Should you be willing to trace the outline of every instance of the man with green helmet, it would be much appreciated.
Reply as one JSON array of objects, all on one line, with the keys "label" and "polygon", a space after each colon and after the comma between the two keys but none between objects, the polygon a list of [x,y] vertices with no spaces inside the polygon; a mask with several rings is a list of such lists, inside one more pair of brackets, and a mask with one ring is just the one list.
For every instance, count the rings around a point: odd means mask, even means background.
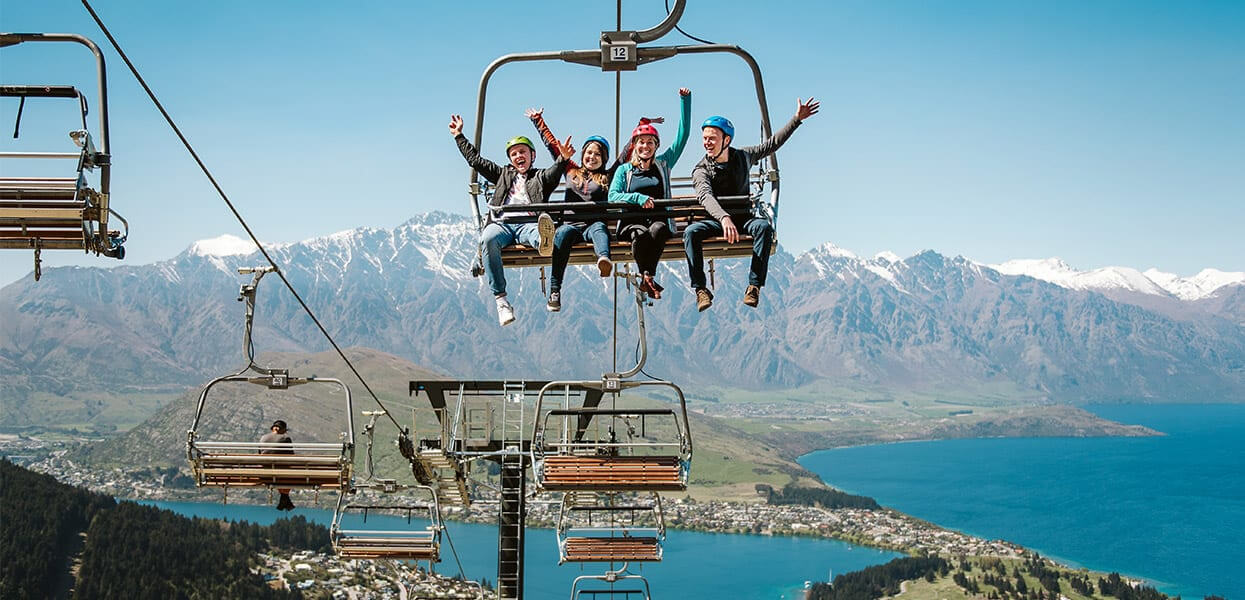
[{"label": "man with green helmet", "polygon": [[749,195],[749,171],[756,162],[776,151],[804,120],[818,112],[820,104],[811,98],[806,102],[798,100],[797,114],[770,138],[755,146],[731,148],[735,132],[729,120],[720,116],[709,117],[702,125],[702,138],[706,156],[693,168],[692,181],[699,201],[711,218],[689,224],[684,232],[684,242],[691,286],[695,290],[698,310],[702,312],[712,306],[713,296],[706,287],[702,243],[709,237],[723,235],[728,243],[735,244],[741,237],[735,222],[741,223],[744,231],[753,238],[753,252],[748,285],[743,298],[743,304],[755,308],[759,303],[760,288],[765,284],[773,235],[773,225],[768,219],[753,215],[750,211],[730,213],[723,208],[717,198]]},{"label": "man with green helmet", "polygon": [[[548,202],[567,166],[567,159],[575,154],[569,136],[565,143],[563,153],[552,166],[537,170],[532,165],[535,149],[532,142],[524,136],[515,137],[505,144],[509,164],[502,166],[480,156],[479,151],[462,135],[463,121],[460,115],[452,115],[449,127],[460,151],[469,165],[495,186],[494,192],[489,201],[488,221],[481,234],[480,242],[483,248],[485,270],[490,288],[495,297],[499,321],[503,327],[515,320],[514,311],[506,296],[506,284],[500,250],[517,242],[537,249],[543,257],[551,255],[554,235],[554,224],[548,215],[541,213],[537,223],[521,223],[507,222],[507,214],[498,210],[501,206]],[[509,213],[510,217],[521,216],[531,217],[530,213]]]}]

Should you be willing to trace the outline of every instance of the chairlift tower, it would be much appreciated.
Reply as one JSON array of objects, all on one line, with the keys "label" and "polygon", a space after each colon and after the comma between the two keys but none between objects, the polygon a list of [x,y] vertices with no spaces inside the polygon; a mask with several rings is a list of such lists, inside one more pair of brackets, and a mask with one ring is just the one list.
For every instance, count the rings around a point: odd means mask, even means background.
[{"label": "chairlift tower", "polygon": [[[532,380],[411,380],[408,394],[427,396],[440,431],[402,448],[417,480],[438,490],[441,506],[472,502],[468,474],[472,461],[489,460],[499,465],[499,542],[497,582],[500,600],[521,600],[524,596],[524,532],[528,497],[539,492],[563,493],[563,504],[558,531],[560,562],[621,562],[621,568],[577,578],[572,587],[571,598],[605,595],[651,597],[644,577],[626,573],[629,562],[660,561],[664,529],[658,492],[686,490],[693,446],[683,392],[674,382],[637,379],[648,355],[643,309],[648,301],[639,286],[639,274],[617,268],[612,277],[635,295],[640,353],[636,366],[622,373],[617,369],[618,297],[615,293],[614,364],[599,380],[582,381]],[[773,135],[760,69],[753,57],[739,46],[722,44],[649,46],[676,28],[687,0],[677,0],[664,21],[646,30],[622,30],[620,0],[616,30],[601,32],[598,47],[590,49],[508,54],[491,61],[480,78],[473,143],[481,147],[489,82],[500,67],[521,62],[555,61],[583,65],[615,73],[615,143],[620,146],[621,74],[651,63],[681,55],[719,53],[740,57],[750,69],[759,109],[762,138]],[[777,226],[779,187],[777,154],[762,161],[749,179],[752,194],[719,200],[748,208]],[[625,215],[670,218],[684,227],[690,218],[705,215],[692,195],[658,200],[653,214],[630,211]],[[620,407],[618,399],[624,391],[657,387],[672,391],[677,397],[677,409]],[[588,207],[564,203],[525,204],[522,210],[557,214],[574,208],[577,217],[617,221],[621,207]],[[591,522],[592,514],[644,511],[655,516],[644,525],[610,529],[623,535],[609,536]],[[472,213],[481,231],[491,216],[480,209],[496,191],[472,168],[468,189]],[[743,235],[737,243],[713,238],[705,243],[705,258],[712,259],[752,255],[752,240]],[[501,260],[505,268],[540,266],[542,283],[548,258],[522,246],[504,249]],[[673,438],[654,441],[643,430],[650,419],[674,423],[662,430]],[[570,264],[589,264],[596,257],[579,247],[571,252]],[[649,495],[654,501],[637,505],[614,501],[621,494]],[[505,206],[498,211],[518,223],[535,217],[513,214]],[[690,178],[672,178],[672,188],[691,189]],[[568,518],[587,514],[588,525],[570,525]],[[527,470],[531,468],[536,490],[528,492]],[[606,582],[607,589],[583,588],[592,581]],[[597,209],[601,214],[584,215],[584,208]],[[637,584],[623,589],[614,587],[620,582]],[[597,435],[605,422],[608,437]],[[531,408],[526,401],[534,392],[536,399]],[[678,245],[678,230],[670,243]],[[624,429],[625,442],[616,437]]]}]

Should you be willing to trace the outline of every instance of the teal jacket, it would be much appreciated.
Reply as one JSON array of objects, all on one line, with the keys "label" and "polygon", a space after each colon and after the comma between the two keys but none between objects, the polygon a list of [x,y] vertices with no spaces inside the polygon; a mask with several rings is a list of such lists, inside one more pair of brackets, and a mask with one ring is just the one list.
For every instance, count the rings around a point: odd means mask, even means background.
[{"label": "teal jacket", "polygon": [[[679,126],[675,139],[666,151],[655,157],[654,163],[662,174],[665,189],[664,198],[672,197],[670,172],[680,157],[688,140],[690,131],[691,109],[691,94],[687,96],[680,96],[681,110]],[[608,200],[612,203],[620,203],[643,204],[650,198],[646,195],[629,191],[633,166],[629,162],[620,165],[614,175],[609,189]]]}]

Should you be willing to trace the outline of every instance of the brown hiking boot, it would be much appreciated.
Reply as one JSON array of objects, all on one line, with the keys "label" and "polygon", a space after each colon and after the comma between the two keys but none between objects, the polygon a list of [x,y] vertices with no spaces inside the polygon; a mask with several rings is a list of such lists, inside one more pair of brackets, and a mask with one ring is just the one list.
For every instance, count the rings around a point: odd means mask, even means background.
[{"label": "brown hiking boot", "polygon": [[703,312],[713,305],[713,295],[705,288],[697,288],[696,292],[697,308],[699,312]]},{"label": "brown hiking boot", "polygon": [[758,306],[759,302],[760,287],[753,285],[749,285],[746,290],[743,299],[743,304],[754,308]]}]

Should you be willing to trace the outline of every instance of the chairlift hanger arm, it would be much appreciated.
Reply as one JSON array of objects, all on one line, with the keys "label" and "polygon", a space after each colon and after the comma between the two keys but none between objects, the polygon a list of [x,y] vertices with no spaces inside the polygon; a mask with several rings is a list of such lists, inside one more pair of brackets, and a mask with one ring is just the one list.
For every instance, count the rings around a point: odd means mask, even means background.
[{"label": "chairlift hanger arm", "polygon": [[[758,64],[752,55],[738,45],[718,44],[703,44],[656,47],[641,47],[636,50],[639,64],[645,64],[682,54],[725,53],[740,57],[748,66],[753,77],[761,119],[762,137],[767,138],[772,135],[772,129],[762,75]],[[601,67],[601,53],[599,49],[586,50],[570,50],[554,52],[520,53],[508,54],[493,60],[482,74],[478,90],[475,128],[472,140],[477,149],[481,146],[485,121],[485,107],[488,85],[494,73],[501,67],[509,63],[557,60],[597,67]],[[472,168],[469,179],[472,212],[479,226],[484,225],[478,200],[482,191],[478,184],[478,172]],[[771,190],[773,216],[777,219],[778,181],[774,177]],[[777,152],[768,157],[773,171],[778,172]],[[681,0],[671,14],[682,13]],[[656,32],[661,26],[648,31]],[[667,32],[674,24],[670,23]]]}]

